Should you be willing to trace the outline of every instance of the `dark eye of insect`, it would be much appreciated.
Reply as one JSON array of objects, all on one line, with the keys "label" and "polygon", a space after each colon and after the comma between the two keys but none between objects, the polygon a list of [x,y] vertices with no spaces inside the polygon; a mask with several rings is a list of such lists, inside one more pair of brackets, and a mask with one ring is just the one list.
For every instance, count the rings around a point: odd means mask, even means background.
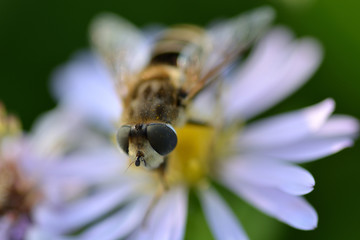
[{"label": "dark eye of insect", "polygon": [[152,123],[154,124],[149,124],[147,127],[147,137],[150,144],[155,151],[161,155],[166,155],[173,151],[177,144],[177,136],[175,131],[171,126],[167,124],[157,123]]},{"label": "dark eye of insect", "polygon": [[129,150],[129,136],[131,128],[129,125],[124,125],[119,128],[116,136],[117,142],[121,149],[127,154],[128,154]]}]

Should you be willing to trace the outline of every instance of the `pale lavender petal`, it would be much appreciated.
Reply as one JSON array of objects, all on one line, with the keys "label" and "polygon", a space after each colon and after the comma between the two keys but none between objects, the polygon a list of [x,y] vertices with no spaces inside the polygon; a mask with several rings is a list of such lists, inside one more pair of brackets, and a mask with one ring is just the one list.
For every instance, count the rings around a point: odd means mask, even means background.
[{"label": "pale lavender petal", "polygon": [[257,149],[256,153],[273,158],[301,163],[303,162],[312,161],[316,159],[322,158],[335,153],[345,148],[352,146],[354,139],[358,133],[359,129],[359,125],[357,120],[349,116],[341,115],[336,115],[329,118],[329,119],[319,130],[308,137],[296,142],[267,149]]},{"label": "pale lavender petal", "polygon": [[135,200],[127,205],[124,206],[121,210],[95,225],[85,232],[78,236],[73,238],[72,240],[87,240],[92,239],[111,240],[122,239],[134,230],[139,227],[141,227],[142,222],[145,218],[146,213],[150,206],[153,195],[150,196],[140,197]]},{"label": "pale lavender petal", "polygon": [[44,163],[40,165],[42,170],[38,170],[41,174],[41,179],[38,180],[44,193],[49,201],[54,203],[68,200],[75,197],[80,194],[89,187],[95,184],[102,184],[114,178],[118,178],[125,175],[126,161],[127,163],[126,156],[113,147],[105,146],[107,147],[98,146],[98,148],[85,150],[74,152],[65,157],[60,161],[56,161],[48,163]]},{"label": "pale lavender petal", "polygon": [[288,30],[281,28],[277,28],[269,33],[259,45],[246,64],[239,71],[234,74],[233,78],[236,83],[232,85],[228,92],[224,94],[225,107],[225,114],[230,121],[238,118],[246,120],[264,111],[274,105],[297,89],[305,82],[306,82],[317,68],[321,60],[322,56],[321,48],[315,40],[306,38],[292,42],[292,37]]},{"label": "pale lavender petal", "polygon": [[179,186],[180,187],[175,188],[161,196],[157,203],[151,210],[144,223],[141,228],[136,231],[130,238],[131,240],[150,239],[173,240],[181,240],[184,236],[187,212],[187,192],[184,188]]},{"label": "pale lavender petal", "polygon": [[71,144],[71,140],[81,133],[82,128],[79,132],[79,128],[82,124],[81,119],[77,114],[73,114],[61,108],[56,109],[48,112],[43,115],[36,121],[32,131],[28,138],[31,150],[39,156],[45,157],[48,159],[52,158],[63,153],[63,150],[68,148]]},{"label": "pale lavender petal", "polygon": [[27,240],[73,240],[72,237],[66,237],[62,235],[58,235],[54,233],[49,232],[48,229],[44,229],[37,225],[34,225],[27,233],[26,237],[24,238]]},{"label": "pale lavender petal", "polygon": [[[224,166],[224,168],[221,174],[231,175],[232,181],[237,182],[246,181],[257,185],[276,188],[287,193],[294,195],[303,195],[312,191],[315,184],[315,181],[312,175],[304,169],[298,166],[292,165],[286,162],[280,161],[264,156],[245,155],[243,156],[239,155],[233,160],[229,160]],[[223,178],[227,178],[226,176],[222,176]]]},{"label": "pale lavender petal", "polygon": [[128,163],[126,155],[122,153],[117,149],[113,146],[98,146],[98,148],[78,151],[63,157],[62,161],[55,163],[52,171],[48,172],[49,178],[60,179],[72,178],[76,179],[80,179],[87,182],[92,183],[108,179],[113,176],[124,173]]},{"label": "pale lavender petal", "polygon": [[174,213],[173,214],[174,218],[177,219],[173,224],[172,228],[171,237],[170,239],[178,240],[182,240],[184,238],[185,234],[185,229],[187,216],[188,206],[188,191],[183,188],[179,188],[176,193],[174,203],[177,206],[173,208]]},{"label": "pale lavender petal", "polygon": [[2,216],[0,219],[0,239],[7,239],[8,237],[8,232],[11,226],[11,220],[6,216]]},{"label": "pale lavender petal", "polygon": [[235,216],[226,204],[215,190],[211,188],[212,189],[206,189],[199,191],[199,195],[204,213],[211,230],[215,238],[221,240],[244,240],[248,238],[245,232],[242,228]]},{"label": "pale lavender petal", "polygon": [[108,145],[109,143],[108,138],[101,135],[84,123],[84,119],[79,114],[75,114],[62,107],[60,107],[43,114],[35,123],[35,125],[31,132],[26,138],[26,143],[29,150],[34,155],[40,158],[45,158],[48,160],[54,160],[58,157],[62,157],[66,153],[75,149],[89,148],[91,149],[100,145]]},{"label": "pale lavender petal", "polygon": [[[81,238],[79,238],[76,236],[72,236],[61,234],[56,233],[49,231],[51,229],[43,228],[38,225],[34,225],[28,232],[26,238],[24,239],[29,240],[81,240]],[[86,240],[90,240],[91,238],[90,239],[86,239]]]},{"label": "pale lavender petal", "polygon": [[317,136],[322,137],[350,137],[354,138],[358,136],[359,130],[359,121],[351,116],[343,115],[336,114],[336,115],[331,116],[324,126],[316,133]]},{"label": "pale lavender petal", "polygon": [[24,214],[24,215],[15,216],[11,216],[10,214],[6,215],[0,216],[0,239],[3,240],[23,240],[32,224],[33,224],[28,216]]},{"label": "pale lavender petal", "polygon": [[30,218],[30,216],[24,214],[20,214],[22,215],[17,216],[16,220],[13,222],[8,232],[9,236],[9,239],[14,240],[23,240],[26,235],[27,232],[33,223]]},{"label": "pale lavender petal", "polygon": [[291,144],[266,150],[260,150],[256,153],[273,158],[281,160],[289,161],[293,162],[302,163],[322,158],[336,153],[345,148],[349,147],[353,145],[353,139],[344,137],[330,138],[312,138],[308,138],[298,142]]},{"label": "pale lavender petal", "polygon": [[297,111],[279,115],[252,123],[245,128],[239,135],[237,142],[238,148],[247,150],[252,149],[258,149],[282,145],[297,141],[312,134],[320,129],[333,111],[335,103],[332,99],[327,99],[317,104]]},{"label": "pale lavender petal", "polygon": [[36,210],[35,215],[38,223],[42,226],[54,232],[62,233],[74,230],[88,223],[105,214],[111,209],[136,195],[137,187],[130,181],[104,190],[91,196],[86,197],[71,204],[57,207],[50,205],[40,205]]},{"label": "pale lavender petal", "polygon": [[103,63],[94,55],[88,52],[80,52],[71,61],[57,70],[54,75],[53,80],[53,90],[55,95],[62,105],[66,107],[69,111],[77,114],[81,114],[89,121],[94,121],[108,128],[113,128],[112,123],[117,121],[119,119],[122,109],[120,102],[115,90],[114,84],[110,75]]},{"label": "pale lavender petal", "polygon": [[311,230],[317,227],[318,217],[316,212],[312,206],[302,197],[288,194],[280,190],[274,188],[259,186],[245,182],[236,182],[228,175],[224,174],[224,177],[220,180],[229,188],[251,204],[267,214],[293,227],[303,230]]},{"label": "pale lavender petal", "polygon": [[[29,240],[46,240],[50,239],[54,240],[58,240],[46,232],[44,231],[40,228],[36,226],[29,229],[29,230],[26,236],[26,239]],[[2,237],[1,239],[3,239]]]}]

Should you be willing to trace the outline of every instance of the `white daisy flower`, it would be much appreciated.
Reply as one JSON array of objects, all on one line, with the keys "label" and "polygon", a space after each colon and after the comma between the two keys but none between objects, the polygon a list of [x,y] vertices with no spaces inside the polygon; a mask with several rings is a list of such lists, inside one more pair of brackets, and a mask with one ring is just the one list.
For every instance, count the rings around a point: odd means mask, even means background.
[{"label": "white daisy flower", "polygon": [[[91,185],[87,176],[82,175],[78,168],[85,163],[84,159],[91,161],[91,159],[100,160],[99,155],[106,158],[101,162],[107,164],[103,168],[97,164],[96,173],[91,175],[93,184],[97,184],[106,181],[107,177],[121,169],[121,165],[118,161],[118,154],[116,150],[106,146],[102,147],[99,137],[93,138],[88,130],[74,132],[74,127],[78,125],[79,121],[62,111],[53,111],[43,116],[37,123],[33,131],[29,134],[22,133],[20,125],[16,118],[6,113],[4,107],[0,104],[0,239],[9,240],[38,239],[38,237],[52,231],[42,227],[44,222],[48,221],[46,217],[41,214],[43,208],[50,206],[54,208],[60,208],[69,201],[87,193],[87,188]],[[81,138],[88,142],[75,143],[74,141]],[[61,228],[63,223],[57,221],[57,227]],[[97,147],[96,151],[90,150],[95,144]]]},{"label": "white daisy flower", "polygon": [[[50,208],[45,212],[56,221],[68,222],[69,226],[63,225],[63,229],[58,229],[59,233],[67,233],[75,231],[72,221],[76,221],[79,226],[90,224],[88,228],[77,235],[65,239],[118,239],[122,238],[135,239],[183,239],[187,213],[187,197],[189,189],[196,189],[208,224],[216,239],[244,239],[248,238],[240,223],[215,188],[211,186],[211,181],[215,181],[232,191],[263,212],[297,229],[308,230],[316,228],[318,220],[317,212],[302,196],[312,191],[315,183],[313,176],[306,170],[295,164],[313,161],[335,153],[352,145],[358,131],[358,122],[354,118],[344,115],[333,115],[335,104],[332,99],[327,99],[310,107],[245,124],[259,114],[267,110],[296,90],[309,79],[320,63],[322,56],[321,48],[314,39],[306,38],[295,40],[290,32],[284,28],[275,28],[268,33],[256,46],[244,64],[230,73],[222,83],[220,98],[215,98],[211,88],[197,97],[189,113],[197,120],[208,122],[206,126],[188,124],[176,130],[178,137],[178,145],[171,154],[164,176],[168,188],[164,191],[162,179],[153,172],[131,167],[106,186],[91,195],[59,211]],[[83,52],[76,55],[70,62],[58,69],[54,78],[54,91],[62,107],[71,114],[78,115],[87,123],[97,123],[114,134],[122,109],[109,74],[101,61],[94,54]],[[119,153],[119,162],[127,164],[127,155]],[[47,224],[57,228],[55,223],[48,220]],[[82,172],[94,171],[83,167]]]}]

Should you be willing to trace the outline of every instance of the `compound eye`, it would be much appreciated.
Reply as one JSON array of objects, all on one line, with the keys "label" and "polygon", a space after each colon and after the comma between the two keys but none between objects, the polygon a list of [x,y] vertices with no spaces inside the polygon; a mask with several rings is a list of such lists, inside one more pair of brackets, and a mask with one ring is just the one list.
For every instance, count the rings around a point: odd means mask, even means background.
[{"label": "compound eye", "polygon": [[132,127],[128,125],[124,125],[119,128],[116,136],[117,142],[121,149],[127,154],[128,154],[129,150],[129,136],[131,128]]},{"label": "compound eye", "polygon": [[150,144],[155,151],[161,155],[165,156],[166,155],[173,151],[177,144],[177,136],[175,131],[172,126],[168,124],[156,123],[152,123],[147,126],[147,138]]}]

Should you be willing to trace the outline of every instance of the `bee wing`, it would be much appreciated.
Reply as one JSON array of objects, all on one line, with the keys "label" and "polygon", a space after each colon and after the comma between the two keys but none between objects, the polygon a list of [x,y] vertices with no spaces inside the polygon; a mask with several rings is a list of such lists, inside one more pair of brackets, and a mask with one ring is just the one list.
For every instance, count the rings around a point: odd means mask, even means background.
[{"label": "bee wing", "polygon": [[113,75],[119,93],[121,97],[125,97],[127,91],[126,87],[128,82],[132,80],[136,75],[145,65],[149,59],[151,40],[153,37],[144,36],[147,34],[140,31],[132,24],[126,20],[119,17],[113,14],[106,13],[95,18],[90,27],[90,36],[91,42],[96,51],[101,55],[109,67]]},{"label": "bee wing", "polygon": [[[228,20],[215,23],[206,30],[209,37],[209,42],[207,48],[211,48],[208,54],[203,54],[199,59],[199,53],[196,48],[189,47],[184,50],[185,59],[189,60],[190,64],[188,64],[184,67],[197,68],[192,70],[187,70],[184,72],[197,72],[197,80],[191,84],[186,84],[191,87],[184,91],[188,93],[185,102],[193,98],[206,86],[219,77],[219,76],[228,65],[238,58],[240,54],[251,46],[265,31],[274,17],[274,12],[272,8],[268,7],[263,7]],[[189,78],[192,81],[195,77]],[[197,65],[193,62],[197,60]]]}]

